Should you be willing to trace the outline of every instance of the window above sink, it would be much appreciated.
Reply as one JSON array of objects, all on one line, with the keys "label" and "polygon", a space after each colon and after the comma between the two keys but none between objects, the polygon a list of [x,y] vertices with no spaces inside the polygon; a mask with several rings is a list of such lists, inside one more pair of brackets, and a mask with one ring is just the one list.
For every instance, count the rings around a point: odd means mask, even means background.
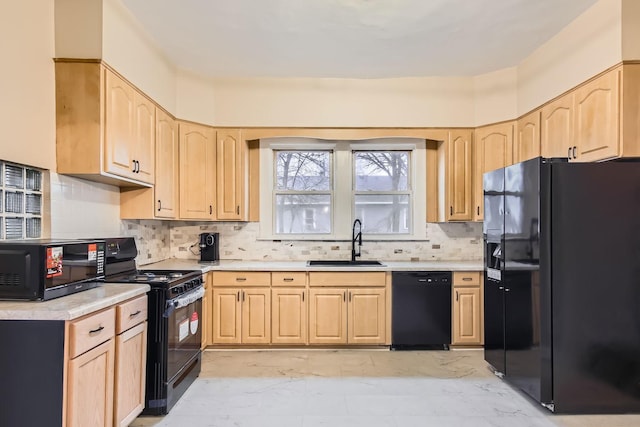
[{"label": "window above sink", "polygon": [[426,179],[426,145],[424,139],[410,138],[390,138],[355,141],[321,140],[309,138],[268,138],[260,141],[261,153],[260,238],[270,240],[349,240],[351,236],[351,224],[356,217],[362,220],[364,240],[423,240],[425,235]]}]

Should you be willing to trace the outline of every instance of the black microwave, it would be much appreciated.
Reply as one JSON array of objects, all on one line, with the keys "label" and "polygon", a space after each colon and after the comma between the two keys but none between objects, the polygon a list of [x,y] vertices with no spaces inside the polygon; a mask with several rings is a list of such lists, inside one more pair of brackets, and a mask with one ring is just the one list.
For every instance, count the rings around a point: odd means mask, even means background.
[{"label": "black microwave", "polygon": [[92,288],[100,284],[99,280],[104,278],[105,250],[105,240],[55,240],[42,239],[38,240],[17,240],[0,242],[0,300],[48,300]]}]

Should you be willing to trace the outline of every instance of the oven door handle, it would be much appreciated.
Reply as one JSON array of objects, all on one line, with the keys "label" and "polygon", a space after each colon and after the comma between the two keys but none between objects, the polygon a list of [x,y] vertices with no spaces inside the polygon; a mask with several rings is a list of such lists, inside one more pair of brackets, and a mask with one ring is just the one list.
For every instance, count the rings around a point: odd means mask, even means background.
[{"label": "oven door handle", "polygon": [[182,295],[181,295],[167,302],[167,307],[163,313],[163,317],[168,318],[175,309],[179,308],[184,307],[200,299],[202,299],[205,293],[204,287],[200,287],[190,292]]}]

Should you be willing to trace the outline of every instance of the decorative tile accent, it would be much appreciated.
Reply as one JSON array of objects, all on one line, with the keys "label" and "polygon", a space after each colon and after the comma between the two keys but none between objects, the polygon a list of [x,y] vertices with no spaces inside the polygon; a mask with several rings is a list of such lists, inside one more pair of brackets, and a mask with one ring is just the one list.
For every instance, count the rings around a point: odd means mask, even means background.
[{"label": "decorative tile accent", "polygon": [[135,238],[138,251],[138,255],[136,259],[138,265],[144,265],[164,260],[171,257],[170,242],[170,222],[150,220],[122,220],[122,235],[130,236]]},{"label": "decorative tile accent", "polygon": [[[177,221],[171,223],[171,257],[186,259],[199,259],[199,234],[203,232],[220,232],[220,255],[222,259],[280,261],[318,259],[328,258],[335,259],[349,259],[351,252],[351,242],[287,241],[258,240],[259,230],[259,223],[198,223]],[[425,241],[373,241],[364,236],[362,251],[362,259],[380,259],[390,261],[459,260],[481,260],[483,256],[482,244],[482,223],[428,223]]]}]

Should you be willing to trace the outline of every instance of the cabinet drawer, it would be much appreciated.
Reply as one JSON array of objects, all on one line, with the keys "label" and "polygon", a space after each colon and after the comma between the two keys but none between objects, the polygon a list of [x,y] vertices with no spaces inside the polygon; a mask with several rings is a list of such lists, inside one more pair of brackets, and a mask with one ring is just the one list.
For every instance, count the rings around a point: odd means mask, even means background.
[{"label": "cabinet drawer", "polygon": [[453,283],[454,287],[457,286],[480,286],[480,278],[481,272],[453,272]]},{"label": "cabinet drawer", "polygon": [[147,319],[147,296],[145,295],[120,304],[116,307],[116,334],[119,334],[144,321]]},{"label": "cabinet drawer", "polygon": [[309,272],[309,285],[318,287],[325,286],[333,287],[338,286],[347,286],[345,287],[361,286],[372,287],[385,286],[386,282],[386,272]]},{"label": "cabinet drawer", "polygon": [[304,286],[306,285],[306,272],[272,272],[271,275],[272,282],[272,286],[287,286],[291,287]]},{"label": "cabinet drawer", "polygon": [[115,307],[71,323],[69,327],[69,357],[72,359],[115,336]]},{"label": "cabinet drawer", "polygon": [[271,282],[271,272],[217,272],[213,272],[213,286],[231,286],[235,287],[242,286],[249,286],[253,287],[260,286],[270,286]]}]

